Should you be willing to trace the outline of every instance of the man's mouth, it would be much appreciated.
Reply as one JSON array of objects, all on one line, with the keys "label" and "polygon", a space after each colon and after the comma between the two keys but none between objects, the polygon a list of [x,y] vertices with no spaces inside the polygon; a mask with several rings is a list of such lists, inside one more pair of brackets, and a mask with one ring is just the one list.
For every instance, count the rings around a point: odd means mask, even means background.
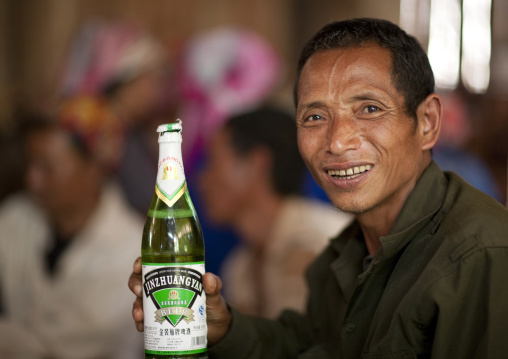
[{"label": "man's mouth", "polygon": [[372,165],[364,165],[360,166],[357,166],[349,168],[345,170],[328,170],[328,175],[338,179],[351,179],[355,178],[368,171],[372,168]]}]

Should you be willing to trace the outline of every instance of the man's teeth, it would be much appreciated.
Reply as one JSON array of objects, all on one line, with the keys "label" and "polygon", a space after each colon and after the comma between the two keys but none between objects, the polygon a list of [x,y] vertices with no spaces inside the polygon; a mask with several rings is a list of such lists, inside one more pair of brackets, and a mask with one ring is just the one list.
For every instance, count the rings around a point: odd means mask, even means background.
[{"label": "man's teeth", "polygon": [[361,166],[349,168],[346,170],[329,170],[328,173],[329,175],[334,176],[340,177],[345,179],[349,179],[357,177],[363,173],[371,169],[373,165],[363,165]]}]

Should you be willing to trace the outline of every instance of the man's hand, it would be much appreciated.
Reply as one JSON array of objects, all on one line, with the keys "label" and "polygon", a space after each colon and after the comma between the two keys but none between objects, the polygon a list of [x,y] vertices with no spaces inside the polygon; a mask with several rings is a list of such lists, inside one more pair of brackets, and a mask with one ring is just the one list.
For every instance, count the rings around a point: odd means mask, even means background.
[{"label": "man's hand", "polygon": [[229,330],[231,322],[231,315],[224,299],[221,295],[222,284],[221,279],[213,274],[208,272],[203,277],[203,287],[206,293],[206,303],[208,335],[207,334],[208,344],[211,346],[217,343],[226,335]]},{"label": "man's hand", "polygon": [[143,309],[142,292],[142,280],[141,276],[142,272],[142,262],[141,257],[138,257],[134,263],[132,272],[128,282],[128,285],[131,291],[136,295],[136,299],[133,305],[132,314],[137,330],[141,332],[144,330],[144,326],[143,322],[144,316]]},{"label": "man's hand", "polygon": [[[219,277],[211,273],[206,273],[203,277],[203,285],[206,295],[207,318],[208,334],[208,344],[213,345],[219,342],[225,336],[229,329],[231,321],[231,315],[228,309],[225,301],[221,294],[222,283]],[[136,299],[133,305],[132,314],[134,320],[138,331],[143,331],[143,319],[144,317],[142,299],[142,280],[141,276],[142,270],[142,264],[141,257],[138,257],[134,263],[133,270],[128,283],[130,290],[136,295]]]}]

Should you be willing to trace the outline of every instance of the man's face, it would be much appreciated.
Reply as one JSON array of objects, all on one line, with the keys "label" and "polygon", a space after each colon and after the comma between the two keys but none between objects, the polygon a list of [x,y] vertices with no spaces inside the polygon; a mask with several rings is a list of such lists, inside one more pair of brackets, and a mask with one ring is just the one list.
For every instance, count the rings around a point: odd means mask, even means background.
[{"label": "man's face", "polygon": [[249,200],[249,190],[252,182],[251,169],[251,165],[247,158],[242,157],[237,154],[230,143],[230,136],[228,132],[220,129],[212,138],[207,149],[207,164],[200,177],[200,194],[205,206],[205,210],[208,217],[216,224],[233,224],[235,217],[245,201]]},{"label": "man's face", "polygon": [[297,122],[298,128],[298,141],[301,154],[314,177],[336,207],[344,211],[358,214],[380,207],[389,210],[399,210],[425,167],[420,132],[415,129],[414,119],[406,114],[403,97],[392,84],[391,57],[387,50],[375,45],[354,48],[335,49],[317,53],[310,58],[302,70],[298,90]]},{"label": "man's face", "polygon": [[91,195],[89,189],[96,185],[97,180],[93,166],[90,162],[83,159],[71,145],[68,136],[60,131],[51,129],[34,132],[27,139],[27,164],[26,179],[28,188],[36,201],[54,218],[77,209],[84,201],[85,197]]},{"label": "man's face", "polygon": [[124,120],[128,121],[128,125],[133,126],[140,124],[140,121],[146,120],[147,116],[151,114],[156,110],[160,109],[168,99],[163,95],[167,93],[166,86],[166,79],[160,71],[153,70],[143,74],[127,84],[122,85],[118,94],[119,101],[127,115]]}]

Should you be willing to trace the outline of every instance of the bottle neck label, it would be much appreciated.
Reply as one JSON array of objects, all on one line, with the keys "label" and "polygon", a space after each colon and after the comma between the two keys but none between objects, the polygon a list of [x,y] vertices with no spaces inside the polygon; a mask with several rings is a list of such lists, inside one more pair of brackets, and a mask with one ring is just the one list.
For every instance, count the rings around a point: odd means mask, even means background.
[{"label": "bottle neck label", "polygon": [[181,153],[181,146],[179,142],[169,142],[165,143],[160,143],[160,148],[158,169],[155,192],[160,199],[170,207],[185,193],[186,187],[186,183],[182,158]]}]

